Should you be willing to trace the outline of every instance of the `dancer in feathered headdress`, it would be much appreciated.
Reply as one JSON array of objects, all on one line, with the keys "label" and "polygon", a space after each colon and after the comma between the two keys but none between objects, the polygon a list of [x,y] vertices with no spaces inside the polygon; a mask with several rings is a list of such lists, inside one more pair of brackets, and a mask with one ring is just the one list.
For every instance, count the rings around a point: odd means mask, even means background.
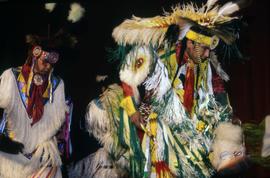
[{"label": "dancer in feathered headdress", "polygon": [[[4,109],[4,113],[0,123],[0,178],[19,178],[36,177],[43,178],[47,177],[62,178],[61,168],[62,162],[59,152],[69,154],[70,143],[69,136],[70,119],[72,108],[72,103],[65,100],[64,81],[53,73],[53,69],[59,58],[59,51],[62,47],[73,46],[76,41],[74,37],[60,29],[55,35],[48,34],[48,36],[26,35],[26,42],[28,45],[28,56],[25,63],[22,66],[5,70],[0,77],[0,107]],[[82,15],[78,10],[78,5],[72,8],[70,17],[74,22],[79,20]],[[53,10],[52,6],[49,10]]]},{"label": "dancer in feathered headdress", "polygon": [[[197,118],[199,123],[207,123],[201,115],[203,111],[204,106],[212,102],[227,108],[226,115],[232,115],[231,109],[225,89],[223,81],[228,81],[229,77],[221,66],[225,58],[242,58],[241,54],[237,48],[236,41],[239,36],[239,30],[241,22],[239,18],[232,15],[242,7],[246,5],[243,1],[229,2],[222,6],[216,5],[218,0],[208,0],[207,3],[199,7],[194,4],[179,5],[173,8],[171,13],[166,12],[164,16],[158,16],[151,18],[143,18],[133,17],[133,19],[125,21],[113,30],[113,36],[118,44],[122,46],[129,45],[150,45],[159,52],[159,56],[166,66],[173,86],[186,110],[189,114],[191,118]],[[214,165],[218,171],[225,166],[213,161]],[[217,150],[218,144],[213,144]],[[130,86],[134,85],[130,81]]]},{"label": "dancer in feathered headdress", "polygon": [[[90,157],[88,172],[90,177],[105,177],[109,175],[116,177],[121,177],[121,173],[125,173],[133,177],[157,177],[161,178],[178,177],[211,177],[216,171],[222,172],[242,163],[245,158],[245,149],[242,142],[242,132],[240,126],[231,124],[232,111],[223,82],[230,79],[222,68],[219,60],[221,56],[215,53],[215,49],[222,47],[235,50],[235,41],[238,37],[238,30],[237,25],[239,18],[230,16],[239,9],[239,4],[230,2],[222,6],[215,6],[216,0],[210,0],[200,8],[193,4],[189,4],[174,7],[171,13],[166,12],[164,16],[158,16],[151,18],[142,18],[134,17],[124,22],[114,29],[113,36],[119,47],[112,55],[121,60],[120,76],[121,86],[115,85],[109,86],[99,99],[90,102],[87,117],[89,130],[101,143],[105,147]],[[84,161],[76,167],[77,171],[88,165]],[[144,93],[139,91],[138,86],[143,86]]]},{"label": "dancer in feathered headdress", "polygon": [[[59,55],[56,51],[53,40],[42,39],[34,35],[28,35],[25,40],[29,45],[29,50],[28,57],[24,65],[16,68],[7,69],[1,76],[0,91],[0,107],[4,109],[4,116],[1,122],[1,130],[0,135],[4,138],[10,140],[11,144],[2,145],[2,138],[0,141],[0,163],[0,177],[12,177],[16,178],[25,177],[44,177],[48,176],[55,177],[61,177],[61,159],[58,151],[56,135],[65,120],[67,108],[65,101],[64,86],[62,79],[53,75],[53,70],[54,66],[58,60]],[[7,147],[10,149],[1,149]]]}]

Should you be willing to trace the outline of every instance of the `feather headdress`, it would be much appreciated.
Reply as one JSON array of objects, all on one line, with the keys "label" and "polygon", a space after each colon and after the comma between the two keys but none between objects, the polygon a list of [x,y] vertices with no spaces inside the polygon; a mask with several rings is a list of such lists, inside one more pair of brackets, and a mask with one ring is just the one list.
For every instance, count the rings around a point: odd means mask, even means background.
[{"label": "feather headdress", "polygon": [[[114,29],[112,35],[116,42],[121,45],[146,44],[151,44],[155,46],[159,46],[163,43],[167,30],[169,26],[174,24],[179,25],[182,33],[186,32],[189,27],[196,25],[200,26],[208,30],[212,34],[217,36],[222,39],[225,43],[230,44],[235,40],[235,34],[228,28],[222,28],[226,25],[231,24],[229,23],[238,18],[231,15],[240,9],[239,2],[241,1],[227,3],[221,7],[216,4],[217,0],[208,0],[206,4],[201,7],[191,3],[183,5],[179,5],[172,8],[172,12],[165,12],[163,16],[158,16],[151,18],[141,18],[133,16],[132,19],[128,19]],[[181,21],[182,18],[185,21]],[[182,34],[183,37],[186,34]]]}]

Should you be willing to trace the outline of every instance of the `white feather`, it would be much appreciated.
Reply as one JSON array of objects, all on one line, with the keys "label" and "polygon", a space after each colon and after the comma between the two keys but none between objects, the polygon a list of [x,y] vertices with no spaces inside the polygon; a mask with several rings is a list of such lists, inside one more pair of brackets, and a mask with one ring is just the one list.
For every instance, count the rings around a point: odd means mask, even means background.
[{"label": "white feather", "polygon": [[49,11],[50,12],[51,12],[55,9],[56,3],[45,3],[45,9]]},{"label": "white feather", "polygon": [[230,15],[232,14],[240,9],[237,3],[227,2],[229,3],[227,3],[219,9],[218,13],[218,17],[219,16],[223,15],[222,16]]},{"label": "white feather", "polygon": [[179,29],[181,30],[181,31],[179,35],[178,39],[181,40],[186,36],[186,34],[192,26],[192,24],[188,23],[187,23]]},{"label": "white feather", "polygon": [[91,134],[101,142],[102,142],[103,138],[106,134],[110,132],[110,121],[107,113],[106,110],[103,109],[96,105],[98,104],[94,103],[97,101],[95,100],[94,100],[89,103],[86,116],[86,123],[88,132]]},{"label": "white feather", "polygon": [[165,65],[158,59],[155,65],[155,69],[151,76],[146,79],[144,83],[144,86],[147,88],[145,89],[149,91],[153,90],[154,92],[154,96],[160,101],[162,100],[164,95],[168,92],[169,89],[171,89],[171,83],[168,76],[168,72]]},{"label": "white feather", "polygon": [[76,3],[72,3],[70,7],[69,15],[68,16],[68,20],[72,22],[73,23],[77,22],[78,21],[82,18],[85,11],[85,10],[80,4]]},{"label": "white feather", "polygon": [[[134,16],[132,17],[134,18],[125,20],[125,21],[114,29],[112,35],[118,44],[131,44],[146,45],[150,44],[157,45],[161,45],[165,37],[166,31],[167,31],[167,27],[162,27],[158,26],[154,27],[149,27],[149,24],[153,24],[152,20],[154,19],[152,18],[141,18]],[[157,17],[153,17],[158,19],[162,18],[158,16]]]},{"label": "white feather", "polygon": [[[140,97],[137,87],[144,82],[148,75],[150,71],[151,62],[153,61],[150,49],[146,46],[136,46],[126,57],[126,64],[123,65],[122,68],[119,73],[120,80],[131,86],[133,90],[136,103],[139,103]],[[134,69],[134,66],[137,58],[143,58],[144,62],[142,66],[138,69]]]},{"label": "white feather", "polygon": [[213,5],[218,1],[216,0],[208,0],[206,4],[207,8],[206,11],[207,13],[209,9],[210,10]]},{"label": "white feather", "polygon": [[230,79],[228,74],[222,69],[221,65],[218,60],[216,54],[213,52],[211,52],[210,55],[210,60],[215,69],[217,73],[223,80],[227,82]]}]

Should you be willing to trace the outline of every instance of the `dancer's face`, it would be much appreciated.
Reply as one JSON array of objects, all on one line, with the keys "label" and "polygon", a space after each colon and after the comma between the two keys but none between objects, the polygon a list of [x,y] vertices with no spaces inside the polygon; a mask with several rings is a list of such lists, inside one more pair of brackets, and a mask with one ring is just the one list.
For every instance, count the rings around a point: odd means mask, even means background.
[{"label": "dancer's face", "polygon": [[34,71],[37,73],[44,74],[42,75],[47,74],[51,71],[52,68],[52,65],[44,60],[45,59],[39,58],[38,58],[35,64]]},{"label": "dancer's face", "polygon": [[203,44],[199,43],[189,40],[187,40],[187,48],[186,50],[188,55],[191,60],[193,60],[194,63],[199,63],[209,57],[210,50],[209,47]]}]

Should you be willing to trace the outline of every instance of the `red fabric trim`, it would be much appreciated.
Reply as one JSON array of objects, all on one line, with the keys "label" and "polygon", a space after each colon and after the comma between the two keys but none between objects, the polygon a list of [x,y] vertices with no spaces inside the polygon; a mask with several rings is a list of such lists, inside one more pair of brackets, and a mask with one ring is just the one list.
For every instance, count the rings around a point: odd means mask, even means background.
[{"label": "red fabric trim", "polygon": [[177,43],[175,48],[176,54],[176,59],[179,66],[181,63],[180,54],[182,45],[180,44],[182,43]]},{"label": "red fabric trim", "polygon": [[[188,66],[187,69],[185,82],[184,87],[184,100],[183,104],[186,108],[188,112],[191,112],[192,110],[193,104],[194,86],[194,69]],[[176,59],[179,66],[179,69],[183,64],[187,63],[189,57],[188,56],[187,52],[184,52],[184,54],[183,59],[180,59],[180,56],[182,48],[182,44],[181,43],[177,43],[179,44],[176,44]]]},{"label": "red fabric trim", "polygon": [[186,108],[188,112],[191,112],[192,111],[194,96],[194,69],[188,66],[187,69],[186,77],[185,81],[184,92],[184,102],[183,104]]},{"label": "red fabric trim", "polygon": [[44,110],[44,103],[43,94],[47,88],[48,82],[47,80],[43,85],[38,86],[33,83],[32,84],[31,89],[31,93],[29,97],[28,98],[28,103],[27,110],[28,114],[32,117],[32,121],[31,125],[33,125],[40,120],[43,114]]},{"label": "red fabric trim", "polygon": [[27,65],[29,64],[24,64],[22,67],[22,68],[21,72],[23,76],[26,83],[27,83],[29,75],[31,70],[31,66]]},{"label": "red fabric trim", "polygon": [[[130,86],[127,84],[123,82],[122,83],[121,85],[124,93],[125,98],[127,96],[133,96],[134,94],[132,89],[131,86]],[[138,128],[137,129],[137,134],[139,138],[140,142],[141,143],[143,139],[145,133],[144,132],[144,131]]]},{"label": "red fabric trim", "polygon": [[134,94],[132,88],[132,87],[127,84],[123,82],[122,81],[122,86],[121,84],[124,94],[124,96],[134,96]]},{"label": "red fabric trim", "polygon": [[160,177],[161,176],[161,172],[168,172],[173,176],[174,176],[169,167],[164,161],[159,161],[155,163],[155,166],[157,177]]},{"label": "red fabric trim", "polygon": [[[44,110],[44,104],[43,93],[45,92],[48,85],[48,76],[45,76],[44,78],[45,80],[43,84],[39,86],[35,85],[32,81],[30,93],[28,97],[28,101],[27,110],[28,115],[32,118],[32,122],[31,125],[33,125],[38,122],[41,118],[43,114]],[[31,66],[27,64],[24,64],[21,71],[23,76],[26,83],[28,82],[29,75],[31,71]]]},{"label": "red fabric trim", "polygon": [[145,133],[142,129],[137,128],[137,134],[139,138],[140,142],[141,144]]}]

